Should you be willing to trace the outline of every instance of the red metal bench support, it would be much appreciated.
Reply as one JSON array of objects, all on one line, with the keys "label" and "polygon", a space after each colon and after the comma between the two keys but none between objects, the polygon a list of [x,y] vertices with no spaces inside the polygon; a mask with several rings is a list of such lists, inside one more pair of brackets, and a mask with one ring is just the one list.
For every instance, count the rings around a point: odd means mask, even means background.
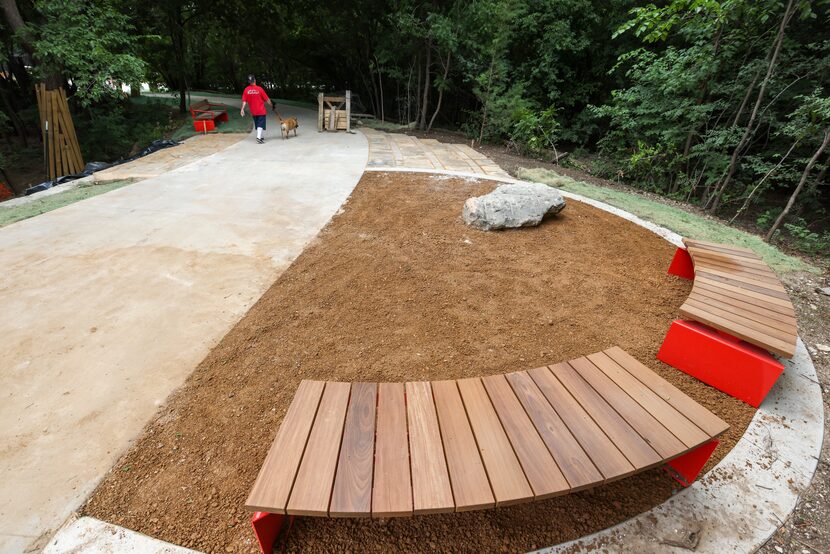
[{"label": "red metal bench support", "polygon": [[674,320],[657,355],[658,359],[714,387],[755,407],[759,406],[784,369],[783,365],[763,349],[694,321]]},{"label": "red metal bench support", "polygon": [[294,516],[289,516],[265,512],[255,512],[251,522],[254,532],[261,550],[262,554],[271,554],[277,537],[284,531],[289,531],[293,523]]},{"label": "red metal bench support", "polygon": [[669,274],[678,276],[686,279],[693,280],[695,276],[693,262],[690,255],[686,249],[678,246],[668,270]]},{"label": "red metal bench support", "polygon": [[673,477],[682,485],[686,487],[693,483],[719,443],[718,439],[712,439],[695,449],[668,462],[667,464],[673,471]]}]

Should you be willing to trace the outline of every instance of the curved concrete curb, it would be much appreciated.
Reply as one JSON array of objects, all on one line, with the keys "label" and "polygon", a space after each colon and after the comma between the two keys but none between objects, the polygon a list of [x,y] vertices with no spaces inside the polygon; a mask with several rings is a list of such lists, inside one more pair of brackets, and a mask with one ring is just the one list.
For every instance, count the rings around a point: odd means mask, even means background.
[{"label": "curved concrete curb", "polygon": [[[794,509],[800,495],[809,485],[817,467],[823,438],[824,411],[820,387],[813,363],[800,338],[793,360],[784,360],[785,370],[751,421],[745,433],[731,451],[710,471],[693,484],[662,504],[620,524],[579,539],[536,551],[545,554],[571,554],[585,552],[664,552],[688,553],[689,549],[672,546],[692,535],[698,542],[694,552],[718,554],[752,552],[765,543]],[[183,554],[192,552],[92,518],[82,518],[63,526],[44,552],[134,552]],[[655,233],[678,247],[682,244],[680,235],[613,206],[580,195],[557,189],[565,197],[585,203],[628,220]],[[433,170],[421,172],[504,182],[474,174]],[[96,536],[95,541],[77,542],[86,532],[86,537]],[[148,544],[157,549],[143,549]],[[105,543],[111,550],[101,548]]]}]

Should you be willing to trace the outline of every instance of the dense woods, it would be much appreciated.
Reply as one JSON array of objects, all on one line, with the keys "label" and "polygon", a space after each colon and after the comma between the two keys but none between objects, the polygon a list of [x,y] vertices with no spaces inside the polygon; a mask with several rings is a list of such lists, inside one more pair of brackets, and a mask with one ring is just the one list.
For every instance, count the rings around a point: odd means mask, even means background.
[{"label": "dense woods", "polygon": [[37,140],[32,83],[37,79],[66,84],[73,109],[104,130],[116,126],[122,100],[108,84],[148,82],[179,92],[180,109],[185,110],[188,90],[241,91],[246,74],[253,73],[278,97],[312,101],[316,91],[351,88],[360,100],[358,108],[385,122],[409,125],[425,131],[437,127],[463,131],[471,140],[506,145],[530,156],[545,156],[562,147],[577,154],[568,158],[594,173],[697,206],[723,218],[756,228],[769,238],[784,237],[808,252],[825,253],[830,246],[830,5],[826,2],[799,0],[676,0],[654,4],[624,0],[474,0],[460,1],[366,0],[317,2],[309,0],[171,0],[160,2],[109,0],[3,0],[0,123],[7,144]]}]

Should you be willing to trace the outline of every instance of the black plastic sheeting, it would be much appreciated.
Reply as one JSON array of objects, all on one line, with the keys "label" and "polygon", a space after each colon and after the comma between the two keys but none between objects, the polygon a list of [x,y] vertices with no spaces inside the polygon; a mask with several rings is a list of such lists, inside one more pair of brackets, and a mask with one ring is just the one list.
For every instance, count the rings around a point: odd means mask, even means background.
[{"label": "black plastic sheeting", "polygon": [[25,194],[26,196],[49,189],[55,186],[91,175],[95,172],[115,166],[143,157],[154,152],[180,144],[179,141],[164,139],[154,141],[148,146],[132,157],[118,160],[114,162],[93,162],[87,163],[83,171],[77,174],[61,176],[54,180],[46,181],[30,187],[26,189]]}]

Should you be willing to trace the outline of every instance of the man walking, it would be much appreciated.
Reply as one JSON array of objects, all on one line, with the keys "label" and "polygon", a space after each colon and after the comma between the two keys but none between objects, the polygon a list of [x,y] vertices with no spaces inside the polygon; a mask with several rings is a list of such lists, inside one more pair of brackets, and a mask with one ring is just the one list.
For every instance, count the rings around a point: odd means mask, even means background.
[{"label": "man walking", "polygon": [[265,106],[266,102],[270,103],[270,100],[265,91],[256,84],[256,79],[254,75],[248,75],[247,79],[249,84],[243,92],[242,99],[242,106],[240,114],[244,117],[246,104],[250,106],[250,110],[257,133],[257,142],[260,144],[265,143],[262,134],[266,127],[266,110]]}]

